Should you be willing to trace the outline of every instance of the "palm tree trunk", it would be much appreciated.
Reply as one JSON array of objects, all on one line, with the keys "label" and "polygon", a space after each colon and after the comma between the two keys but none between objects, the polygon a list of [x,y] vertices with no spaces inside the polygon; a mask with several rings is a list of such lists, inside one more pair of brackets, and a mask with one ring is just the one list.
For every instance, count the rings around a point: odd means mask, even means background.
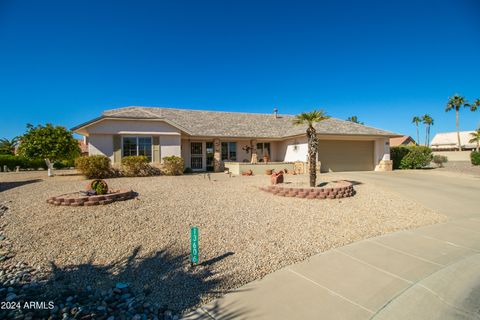
[{"label": "palm tree trunk", "polygon": [[430,125],[428,125],[427,130],[428,134],[427,132],[427,147],[429,147],[430,135]]},{"label": "palm tree trunk", "polygon": [[307,130],[308,142],[308,146],[309,168],[309,177],[310,187],[315,187],[316,185],[316,156],[318,148],[318,144],[316,135],[316,131],[313,127],[309,127]]},{"label": "palm tree trunk", "polygon": [[428,132],[428,126],[425,126],[425,140],[424,145],[427,146]]},{"label": "palm tree trunk", "polygon": [[459,151],[462,151],[460,136],[459,129],[459,112],[457,108],[456,110],[456,125],[457,133],[458,145]]},{"label": "palm tree trunk", "polygon": [[419,130],[418,123],[416,124],[417,138],[417,145],[420,145],[419,132]]}]

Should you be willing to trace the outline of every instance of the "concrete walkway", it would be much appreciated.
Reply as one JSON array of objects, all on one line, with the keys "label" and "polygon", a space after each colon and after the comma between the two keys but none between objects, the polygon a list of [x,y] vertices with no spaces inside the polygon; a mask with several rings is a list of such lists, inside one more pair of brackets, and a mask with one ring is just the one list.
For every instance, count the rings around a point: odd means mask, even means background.
[{"label": "concrete walkway", "polygon": [[348,173],[349,179],[378,185],[399,193],[439,212],[447,215],[449,219],[447,223],[424,227],[411,231],[404,231],[361,241],[314,256],[298,264],[293,265],[268,275],[262,279],[248,284],[200,308],[184,319],[400,319],[480,319],[480,177],[445,174],[432,171],[401,171],[389,173],[360,172]]}]

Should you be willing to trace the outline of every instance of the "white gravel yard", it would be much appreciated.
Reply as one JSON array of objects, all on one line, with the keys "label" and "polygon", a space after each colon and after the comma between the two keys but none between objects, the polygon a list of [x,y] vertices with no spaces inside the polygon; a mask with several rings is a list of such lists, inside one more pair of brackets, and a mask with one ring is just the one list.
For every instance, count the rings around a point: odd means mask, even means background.
[{"label": "white gravel yard", "polygon": [[[150,300],[164,304],[177,311],[187,310],[205,303],[229,290],[261,277],[282,267],[302,260],[314,254],[358,240],[400,230],[443,221],[445,217],[397,195],[366,184],[355,185],[356,195],[350,198],[330,200],[312,200],[280,197],[258,190],[259,186],[268,184],[267,176],[233,177],[223,174],[211,174],[211,180],[203,175],[106,179],[111,188],[130,188],[139,193],[138,199],[92,207],[56,207],[45,202],[48,197],[84,189],[87,181],[79,176],[59,176],[47,179],[45,172],[23,172],[19,173],[0,173],[0,202],[9,208],[1,219],[7,239],[11,241],[16,252],[15,258],[43,268],[51,268],[51,262],[55,265],[58,278],[74,282],[77,287],[110,285],[116,281],[126,282],[144,293]],[[201,265],[191,270],[187,261],[190,247],[189,228],[192,224],[199,227]],[[319,184],[323,178],[348,180],[348,173],[320,175]],[[307,175],[296,176],[286,175],[286,182],[297,182],[308,179]],[[29,180],[35,182],[24,184],[19,182]]]}]

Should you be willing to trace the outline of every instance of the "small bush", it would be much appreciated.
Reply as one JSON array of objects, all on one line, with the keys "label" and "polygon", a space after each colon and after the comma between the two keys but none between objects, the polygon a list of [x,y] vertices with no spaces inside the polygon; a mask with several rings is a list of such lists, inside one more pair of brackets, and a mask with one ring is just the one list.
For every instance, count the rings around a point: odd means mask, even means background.
[{"label": "small bush", "polygon": [[434,155],[433,157],[433,161],[437,166],[442,167],[443,167],[443,164],[448,162],[448,158],[446,156],[440,155]]},{"label": "small bush", "polygon": [[68,159],[70,160],[66,160],[56,161],[53,166],[56,170],[57,169],[71,168],[75,166],[75,162],[74,159]]},{"label": "small bush", "polygon": [[430,148],[423,146],[411,146],[408,154],[401,160],[400,165],[400,169],[420,169],[425,167],[429,165],[432,160],[432,152]]},{"label": "small bush", "polygon": [[25,159],[25,169],[36,169],[34,170],[43,169],[47,170],[47,166],[45,160],[41,159],[32,159],[34,160]]},{"label": "small bush", "polygon": [[22,165],[21,163],[24,158],[11,155],[0,155],[0,170],[4,171],[3,170],[5,165],[10,170],[14,170],[16,166]]},{"label": "small bush", "polygon": [[90,156],[80,157],[75,160],[75,168],[77,169],[84,175],[89,179],[99,179],[111,177],[113,175],[113,171],[111,167],[110,161],[108,157],[100,155]]},{"label": "small bush", "polygon": [[164,163],[163,166],[163,170],[166,175],[182,175],[184,170],[184,162],[183,158],[175,156],[172,156],[168,157],[164,157],[163,159]]},{"label": "small bush", "polygon": [[108,186],[106,182],[104,180],[96,179],[97,180],[93,180],[90,185],[91,189],[94,190],[97,195],[101,195],[109,193],[108,192]]},{"label": "small bush", "polygon": [[193,170],[189,167],[188,167],[184,169],[184,174],[189,174],[193,172]]},{"label": "small bush", "polygon": [[148,162],[148,158],[145,156],[127,156],[121,159],[122,166],[122,170],[125,176],[142,176],[147,175],[149,165]]},{"label": "small bush", "polygon": [[432,152],[430,148],[425,146],[400,146],[398,147],[393,147],[390,149],[391,153],[391,159],[393,162],[393,169],[419,169],[427,166],[432,160]]},{"label": "small bush", "polygon": [[470,155],[472,165],[476,165],[474,166],[480,165],[480,152],[478,151],[472,151]]}]

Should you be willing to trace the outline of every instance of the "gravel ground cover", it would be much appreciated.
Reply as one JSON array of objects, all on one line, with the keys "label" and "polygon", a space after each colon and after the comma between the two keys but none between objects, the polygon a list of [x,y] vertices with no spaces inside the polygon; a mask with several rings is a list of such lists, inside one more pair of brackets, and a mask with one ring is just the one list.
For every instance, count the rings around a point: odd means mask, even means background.
[{"label": "gravel ground cover", "polygon": [[442,171],[458,173],[475,175],[476,176],[480,176],[480,166],[473,166],[470,162],[464,161],[450,161],[446,163],[445,163],[443,168],[437,168],[434,170]]},{"label": "gravel ground cover", "polygon": [[[37,270],[41,269],[54,280],[51,290],[56,291],[64,283],[71,290],[83,292],[89,288],[111,290],[119,283],[127,283],[140,300],[160,306],[161,310],[187,311],[246,283],[262,277],[284,266],[301,261],[314,254],[358,240],[390,232],[444,221],[445,217],[397,195],[358,181],[354,181],[356,195],[350,198],[330,200],[312,200],[276,197],[257,188],[270,182],[267,176],[233,177],[223,174],[108,179],[109,187],[119,189],[130,188],[139,193],[138,199],[92,207],[59,207],[45,203],[48,197],[85,188],[85,180],[79,176],[59,176],[48,179],[43,172],[0,173],[0,200],[8,209],[1,218],[4,236],[11,242],[15,254],[10,263],[26,262]],[[191,225],[199,226],[200,252],[200,264],[192,269],[189,264],[189,229]],[[309,177],[286,175],[286,182],[298,184]],[[328,180],[348,180],[348,174],[328,174]]]}]

